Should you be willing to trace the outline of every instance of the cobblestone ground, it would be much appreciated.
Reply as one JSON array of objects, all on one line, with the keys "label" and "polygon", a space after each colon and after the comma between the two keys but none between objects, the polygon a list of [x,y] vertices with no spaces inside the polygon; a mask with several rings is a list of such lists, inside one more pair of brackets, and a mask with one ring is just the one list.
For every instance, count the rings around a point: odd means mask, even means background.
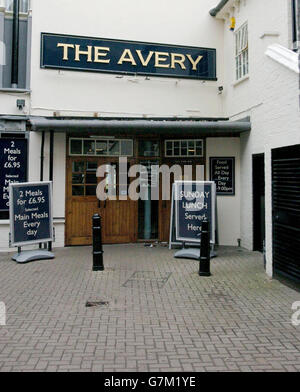
[{"label": "cobblestone ground", "polygon": [[[91,247],[80,247],[55,250],[56,260],[39,261],[22,265],[14,263],[7,254],[0,256],[0,300],[7,305],[7,326],[0,326],[0,371],[144,371],[148,372],[177,371],[300,371],[300,327],[291,325],[292,303],[300,300],[300,293],[275,280],[270,281],[264,273],[262,255],[233,248],[219,248],[219,257],[212,260],[212,278],[201,278],[197,275],[198,262],[193,260],[178,260],[173,258],[174,252],[160,246],[148,249],[142,245],[105,246],[105,272],[91,272]],[[109,303],[96,307],[85,307],[86,301],[104,301]]]}]

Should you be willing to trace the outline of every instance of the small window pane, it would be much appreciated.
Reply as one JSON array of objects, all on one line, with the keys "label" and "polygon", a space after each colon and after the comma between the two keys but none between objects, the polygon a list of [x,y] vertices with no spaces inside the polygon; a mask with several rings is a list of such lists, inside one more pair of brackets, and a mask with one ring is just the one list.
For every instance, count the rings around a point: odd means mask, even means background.
[{"label": "small window pane", "polygon": [[77,154],[81,155],[82,153],[82,140],[73,139],[72,141],[71,139],[71,144],[70,153],[73,154]]},{"label": "small window pane", "polygon": [[98,166],[97,162],[87,162],[87,169],[85,170],[90,171],[96,171]]},{"label": "small window pane", "polygon": [[140,141],[139,144],[139,156],[148,157],[154,157],[159,156],[160,152],[159,151],[159,141],[152,141],[146,140],[148,141]]},{"label": "small window pane", "polygon": [[95,196],[96,194],[96,186],[92,185],[88,185],[87,187],[86,185],[86,196]]},{"label": "small window pane", "polygon": [[173,154],[173,142],[171,141],[167,141],[166,144],[166,155],[168,156],[172,156]]},{"label": "small window pane", "polygon": [[95,141],[84,140],[84,154],[87,155],[94,155],[95,153]]},{"label": "small window pane", "polygon": [[107,155],[107,141],[96,141],[96,154],[99,155]]},{"label": "small window pane", "polygon": [[197,156],[201,156],[203,155],[202,148],[202,142],[200,141],[196,141],[196,154]]},{"label": "small window pane", "polygon": [[72,195],[75,196],[84,196],[84,186],[72,186]]},{"label": "small window pane", "polygon": [[195,145],[194,141],[189,141],[188,144],[188,155],[190,156],[195,155]]},{"label": "small window pane", "polygon": [[121,142],[121,155],[126,156],[131,156],[133,155],[132,146],[133,148],[132,140],[124,140],[122,141]]},{"label": "small window pane", "polygon": [[86,175],[86,184],[95,184],[97,183],[97,179],[96,174],[95,172],[87,172]]},{"label": "small window pane", "polygon": [[74,172],[81,173],[85,171],[85,162],[81,161],[77,162],[73,162],[72,167],[73,165],[72,170],[73,174]]},{"label": "small window pane", "polygon": [[112,156],[115,155],[120,155],[120,142],[118,141],[109,141],[108,144],[108,155]]},{"label": "small window pane", "polygon": [[178,141],[174,141],[174,156],[179,156],[180,154],[180,142]]},{"label": "small window pane", "polygon": [[181,154],[182,156],[186,156],[188,155],[187,150],[187,141],[181,141]]},{"label": "small window pane", "polygon": [[84,174],[73,174],[72,177],[72,184],[83,184],[84,182]]}]

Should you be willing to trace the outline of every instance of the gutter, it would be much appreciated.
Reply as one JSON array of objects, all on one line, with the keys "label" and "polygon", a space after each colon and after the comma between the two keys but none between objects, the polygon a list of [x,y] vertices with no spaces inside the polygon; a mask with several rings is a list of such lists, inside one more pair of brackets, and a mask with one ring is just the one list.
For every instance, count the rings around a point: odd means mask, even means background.
[{"label": "gutter", "polygon": [[19,0],[14,0],[13,5],[13,24],[12,45],[12,53],[11,74],[11,85],[12,89],[17,89],[18,85],[18,74],[19,52]]},{"label": "gutter", "polygon": [[209,11],[210,15],[214,17],[215,17],[228,2],[230,0],[221,0],[217,6]]},{"label": "gutter", "polygon": [[173,121],[171,120],[118,120],[88,119],[50,119],[39,117],[28,119],[31,126],[31,131],[48,131],[52,130],[56,132],[68,132],[97,131],[101,134],[124,131],[129,132],[132,134],[137,134],[148,131],[155,134],[162,134],[173,133],[182,134],[189,131],[195,133],[208,131],[213,131],[217,133],[238,133],[252,130],[250,121],[210,121],[182,120]]}]

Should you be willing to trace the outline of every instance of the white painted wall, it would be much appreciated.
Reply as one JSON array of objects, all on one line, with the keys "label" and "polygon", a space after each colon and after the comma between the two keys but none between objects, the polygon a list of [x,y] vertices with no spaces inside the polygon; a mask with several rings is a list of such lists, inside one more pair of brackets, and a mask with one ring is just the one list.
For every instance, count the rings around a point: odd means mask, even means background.
[{"label": "white painted wall", "polygon": [[[51,116],[55,110],[66,116],[93,116],[95,112],[102,116],[187,116],[217,117],[223,115],[222,100],[218,93],[217,86],[223,83],[223,29],[222,22],[212,19],[207,12],[215,5],[216,0],[189,0],[187,4],[179,0],[152,0],[151,2],[138,0],[125,1],[91,0],[83,2],[79,0],[54,0],[50,1],[32,0],[32,44],[31,85],[32,89],[31,104],[31,114]],[[125,76],[120,79],[113,75],[84,72],[40,69],[40,32],[46,32],[149,42],[217,48],[217,73],[219,81],[201,81],[150,77],[149,81],[142,77]]]},{"label": "white painted wall", "polygon": [[271,192],[271,149],[300,143],[299,81],[299,74],[273,60],[265,54],[268,47],[275,43],[282,45],[287,48],[291,47],[290,35],[291,23],[289,5],[289,0],[243,0],[235,11],[236,23],[236,29],[248,20],[249,40],[249,78],[237,84],[234,81],[234,34],[228,29],[229,23],[228,14],[225,19],[224,31],[225,62],[224,66],[225,78],[225,87],[223,96],[225,112],[233,121],[250,114],[252,126],[251,132],[241,135],[241,232],[242,246],[252,250],[252,213],[252,154],[265,153],[266,209],[266,242],[267,274],[272,277],[272,215]]},{"label": "white painted wall", "polygon": [[209,179],[209,157],[235,157],[235,196],[217,196],[217,220],[219,240],[219,245],[232,246],[238,246],[237,239],[240,239],[240,138],[208,138],[206,141],[206,178]]}]

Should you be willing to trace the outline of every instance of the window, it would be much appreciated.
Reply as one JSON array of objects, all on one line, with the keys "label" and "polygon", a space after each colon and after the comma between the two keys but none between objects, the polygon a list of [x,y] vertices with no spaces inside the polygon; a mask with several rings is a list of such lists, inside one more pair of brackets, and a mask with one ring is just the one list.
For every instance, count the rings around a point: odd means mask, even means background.
[{"label": "window", "polygon": [[236,69],[236,80],[239,80],[247,75],[248,75],[249,71],[248,58],[248,25],[246,22],[244,25],[239,28],[235,34],[235,45],[236,51],[235,49]]},{"label": "window", "polygon": [[[29,4],[29,0],[19,0],[19,3],[20,13],[26,13],[28,12]],[[9,11],[13,12],[13,6],[14,0],[6,0],[6,9]]]},{"label": "window", "polygon": [[128,139],[93,139],[71,138],[69,144],[69,151],[70,155],[101,156],[133,156],[133,141]]},{"label": "window", "polygon": [[293,46],[293,50],[297,52],[299,48],[299,43],[300,39],[299,32],[299,17],[300,19],[299,12],[299,2],[296,0],[292,0],[292,36]]},{"label": "window", "polygon": [[202,157],[203,155],[203,140],[201,139],[192,140],[188,139],[183,139],[185,140],[166,140],[165,143],[165,156],[168,157]]}]

